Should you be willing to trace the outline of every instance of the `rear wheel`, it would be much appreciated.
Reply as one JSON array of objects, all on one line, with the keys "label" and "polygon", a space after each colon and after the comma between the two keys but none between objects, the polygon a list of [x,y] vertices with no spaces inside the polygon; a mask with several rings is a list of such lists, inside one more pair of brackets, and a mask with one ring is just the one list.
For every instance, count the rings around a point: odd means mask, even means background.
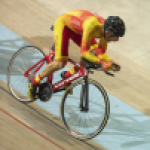
[{"label": "rear wheel", "polygon": [[[62,100],[61,105],[60,111],[61,115],[61,118],[67,130],[70,134],[76,138],[83,139],[92,138],[94,137],[101,132],[107,123],[107,122],[109,115],[109,102],[106,91],[104,89],[99,83],[93,80],[90,79],[88,80],[89,84],[89,110],[87,111],[83,111],[80,109],[80,105],[81,97],[83,98],[84,94],[83,93],[84,90],[81,88],[83,88],[84,80],[79,80],[76,82],[70,85],[70,86],[65,93]],[[71,96],[70,93],[71,90],[73,90],[73,94]]]},{"label": "rear wheel", "polygon": [[[9,89],[11,93],[16,99],[20,101],[29,102],[30,100],[28,97],[27,93],[28,89],[28,78],[24,76],[25,71],[28,69],[44,57],[45,55],[43,52],[43,51],[36,47],[32,46],[25,46],[18,50],[12,57],[12,58],[9,63],[7,76]],[[36,74],[36,75],[40,73],[46,66],[46,62],[41,68]],[[30,77],[34,76],[33,75],[33,73],[37,67],[36,67],[30,71]],[[45,81],[44,79],[43,83]]]}]

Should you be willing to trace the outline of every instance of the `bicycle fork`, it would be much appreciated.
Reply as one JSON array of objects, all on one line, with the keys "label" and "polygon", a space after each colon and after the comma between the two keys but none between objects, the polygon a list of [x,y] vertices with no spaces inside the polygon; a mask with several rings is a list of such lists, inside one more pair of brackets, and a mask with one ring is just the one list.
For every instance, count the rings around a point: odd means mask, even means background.
[{"label": "bicycle fork", "polygon": [[80,99],[80,110],[84,112],[88,112],[89,110],[89,85],[88,78],[86,75],[84,78],[83,76],[83,81],[84,81],[81,88]]}]

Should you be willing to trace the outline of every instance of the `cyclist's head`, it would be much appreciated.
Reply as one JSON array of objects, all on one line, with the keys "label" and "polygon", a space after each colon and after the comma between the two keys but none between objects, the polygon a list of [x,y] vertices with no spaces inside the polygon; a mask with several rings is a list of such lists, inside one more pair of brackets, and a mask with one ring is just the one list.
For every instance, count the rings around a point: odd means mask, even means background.
[{"label": "cyclist's head", "polygon": [[104,38],[106,36],[105,33],[105,31],[109,31],[111,33],[111,37],[123,37],[125,33],[125,25],[122,19],[118,16],[110,16],[105,20],[104,27]]}]

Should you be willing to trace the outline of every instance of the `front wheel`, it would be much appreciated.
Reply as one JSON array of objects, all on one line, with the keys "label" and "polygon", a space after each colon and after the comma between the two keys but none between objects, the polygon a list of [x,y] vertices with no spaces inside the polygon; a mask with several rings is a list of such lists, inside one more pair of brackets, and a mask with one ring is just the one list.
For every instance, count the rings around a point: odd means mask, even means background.
[{"label": "front wheel", "polygon": [[[102,131],[107,123],[108,118],[110,109],[108,97],[106,92],[102,86],[97,82],[91,79],[88,79],[89,85],[89,91],[88,95],[89,99],[89,110],[87,111],[82,111],[80,108],[81,95],[85,95],[81,92],[83,92],[83,88],[84,80],[79,80],[70,85],[70,86],[66,91],[62,99],[60,111],[61,115],[61,118],[67,130],[70,134],[76,138],[83,139],[89,139],[94,137]],[[71,90],[73,90],[73,94],[71,96],[70,93]]]}]

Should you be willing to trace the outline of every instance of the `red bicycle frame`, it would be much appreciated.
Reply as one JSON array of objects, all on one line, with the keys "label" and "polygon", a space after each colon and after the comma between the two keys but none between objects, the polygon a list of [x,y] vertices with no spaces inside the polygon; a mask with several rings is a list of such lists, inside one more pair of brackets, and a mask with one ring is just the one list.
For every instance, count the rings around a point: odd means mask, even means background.
[{"label": "red bicycle frame", "polygon": [[[48,78],[48,81],[47,82],[51,84],[53,88],[53,92],[55,92],[59,90],[61,88],[69,83],[70,83],[75,80],[83,76],[87,76],[88,74],[88,72],[84,70],[83,66],[82,66],[72,60],[72,59],[68,59],[69,63],[70,61],[71,63],[81,69],[70,77],[62,80],[61,80],[54,84],[52,84],[53,76],[53,74],[50,74]],[[29,76],[31,70],[35,68],[37,69],[31,74],[35,75],[46,62],[46,60],[49,64],[50,63],[53,61],[55,55],[55,51],[54,50],[50,50],[49,54],[42,58],[42,59],[32,66],[27,70],[25,71],[24,76],[28,78],[30,78],[30,74]]]}]

